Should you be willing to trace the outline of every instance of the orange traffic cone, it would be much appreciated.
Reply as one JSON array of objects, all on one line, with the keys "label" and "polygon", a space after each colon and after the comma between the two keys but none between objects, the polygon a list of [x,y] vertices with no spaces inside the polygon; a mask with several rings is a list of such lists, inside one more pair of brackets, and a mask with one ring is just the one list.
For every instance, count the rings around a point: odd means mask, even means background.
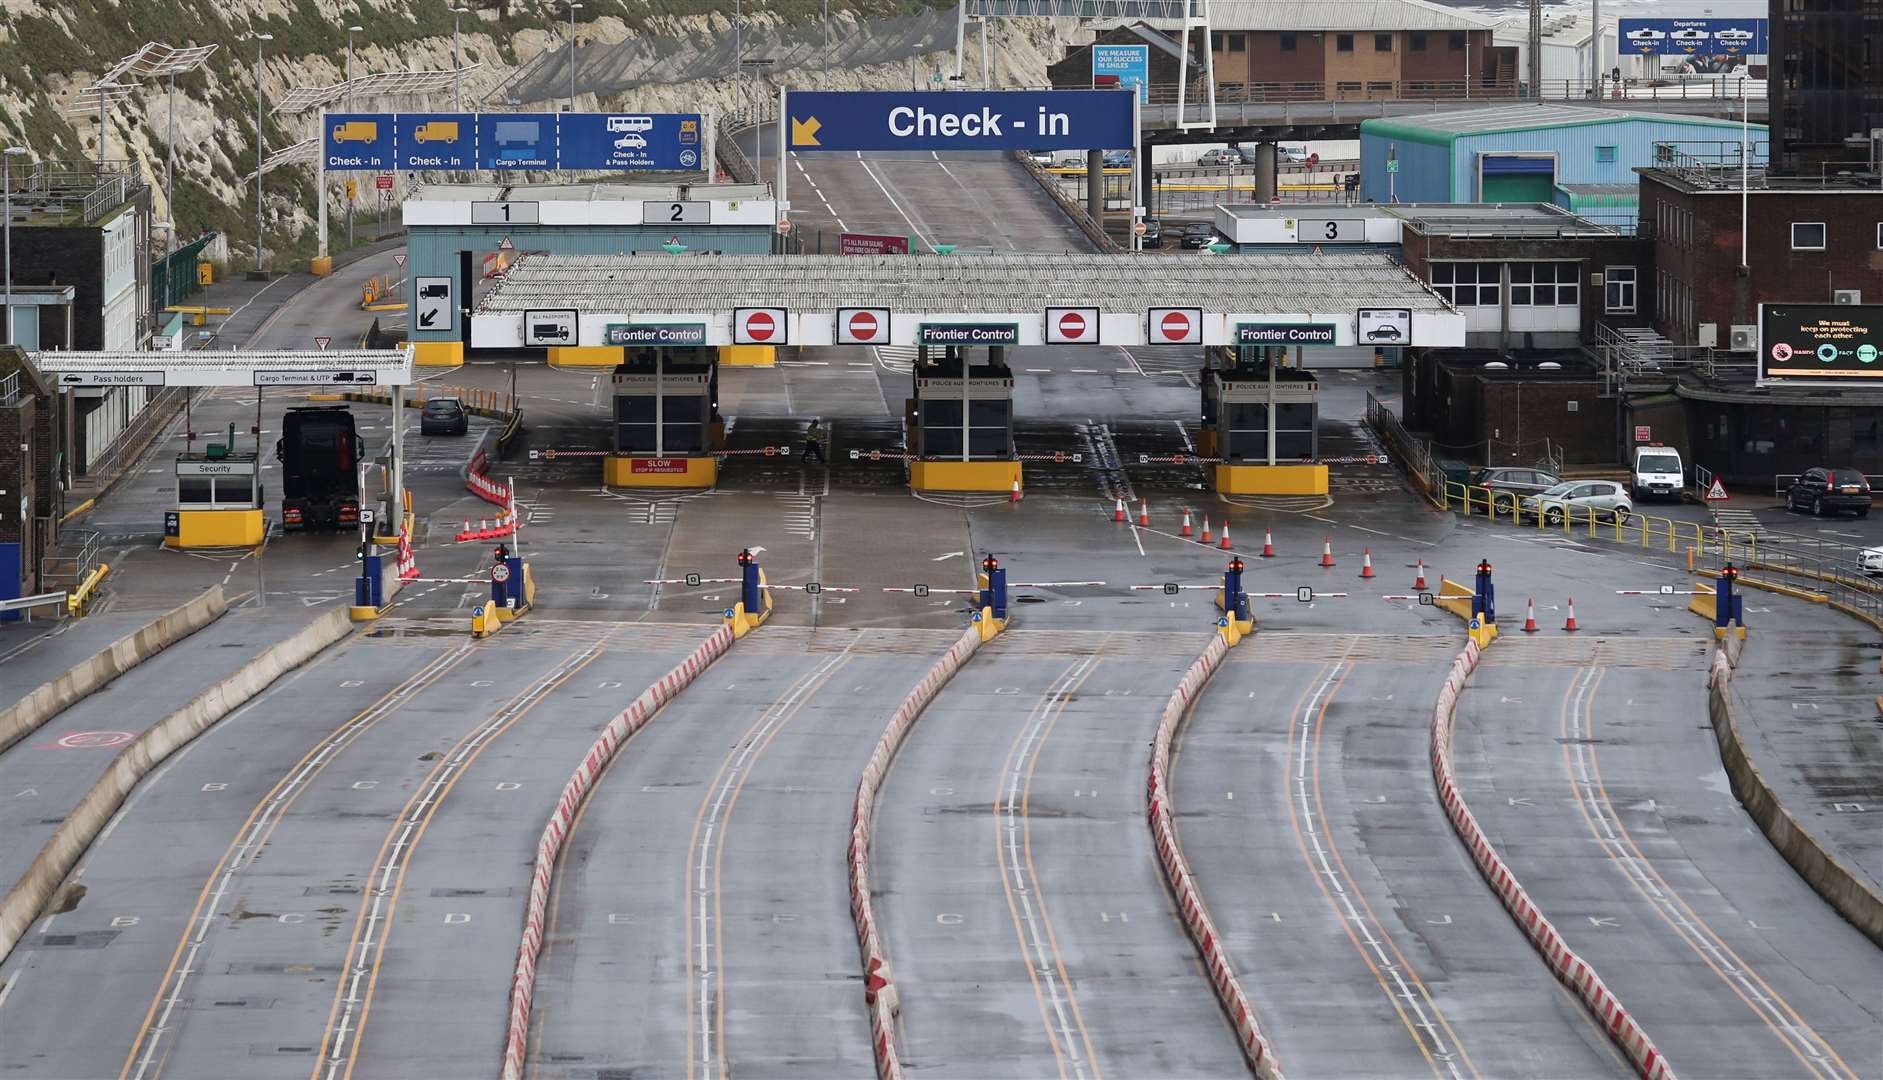
[{"label": "orange traffic cone", "polygon": [[1538,632],[1538,627],[1535,620],[1535,611],[1533,598],[1527,598],[1526,620],[1521,630],[1526,633],[1534,633]]},{"label": "orange traffic cone", "polygon": [[1272,528],[1265,528],[1265,537],[1262,549],[1260,555],[1265,558],[1273,558],[1275,554],[1272,538]]},{"label": "orange traffic cone", "polygon": [[1121,496],[1115,498],[1114,522],[1122,522],[1126,521],[1126,510]]},{"label": "orange traffic cone", "polygon": [[1227,520],[1224,521],[1220,541],[1220,549],[1227,550],[1231,549],[1230,529]]},{"label": "orange traffic cone", "polygon": [[1422,592],[1426,591],[1428,587],[1426,581],[1425,572],[1422,557],[1418,560],[1417,571],[1417,575],[1413,587],[1415,591]]},{"label": "orange traffic cone", "polygon": [[1137,524],[1141,527],[1148,527],[1150,523],[1148,511],[1148,499],[1142,499]]},{"label": "orange traffic cone", "polygon": [[1180,534],[1181,538],[1191,538],[1194,534],[1190,508],[1185,506]]},{"label": "orange traffic cone", "polygon": [[1567,619],[1563,629],[1568,632],[1573,632],[1579,630],[1574,609],[1573,597],[1569,597],[1567,603]]},{"label": "orange traffic cone", "polygon": [[1206,545],[1212,543],[1212,536],[1209,521],[1206,513],[1203,518],[1202,533],[1201,531],[1200,542]]},{"label": "orange traffic cone", "polygon": [[1023,497],[1019,479],[1017,476],[1013,481],[1010,496],[1010,502],[1015,503],[1020,502]]},{"label": "orange traffic cone", "polygon": [[1323,567],[1333,567],[1335,563],[1331,550],[1331,538],[1324,538],[1324,549],[1319,565]]},{"label": "orange traffic cone", "polygon": [[1363,558],[1363,567],[1360,576],[1363,579],[1372,579],[1375,575],[1371,562],[1370,547],[1364,549]]}]

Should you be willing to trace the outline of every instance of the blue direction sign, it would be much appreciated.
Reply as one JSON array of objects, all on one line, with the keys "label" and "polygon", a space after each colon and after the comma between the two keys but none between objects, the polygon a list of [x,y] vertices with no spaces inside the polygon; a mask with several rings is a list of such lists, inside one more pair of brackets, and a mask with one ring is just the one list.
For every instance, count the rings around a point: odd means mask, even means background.
[{"label": "blue direction sign", "polygon": [[477,167],[481,169],[555,169],[560,167],[557,149],[557,114],[499,113],[495,114],[478,114],[476,127],[477,147]]},{"label": "blue direction sign", "polygon": [[1129,44],[1121,45],[1093,44],[1091,53],[1093,80],[1096,88],[1106,76],[1112,77],[1123,88],[1137,87],[1141,101],[1149,102],[1149,44]]},{"label": "blue direction sign", "polygon": [[1621,48],[1624,52],[1654,56],[1743,56],[1767,54],[1769,20],[1760,18],[1620,19]]},{"label": "blue direction sign", "polygon": [[1132,96],[1115,90],[1049,90],[1043,91],[787,92],[788,142],[792,151],[1087,149],[1126,149],[1134,144]]},{"label": "blue direction sign", "polygon": [[334,170],[377,170],[392,168],[394,140],[392,116],[387,114],[336,113],[327,115],[323,138],[326,168]]},{"label": "blue direction sign", "polygon": [[560,123],[560,168],[576,170],[696,170],[700,164],[701,123],[699,114],[583,113],[562,115]]},{"label": "blue direction sign", "polygon": [[467,113],[438,113],[434,114],[397,114],[392,124],[395,133],[397,168],[409,170],[428,169],[470,169],[475,167],[476,115]]}]

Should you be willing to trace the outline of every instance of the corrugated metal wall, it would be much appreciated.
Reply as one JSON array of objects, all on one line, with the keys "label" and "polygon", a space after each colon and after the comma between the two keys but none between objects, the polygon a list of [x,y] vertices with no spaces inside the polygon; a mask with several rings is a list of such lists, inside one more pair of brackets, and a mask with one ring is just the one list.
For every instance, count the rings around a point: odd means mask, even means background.
[{"label": "corrugated metal wall", "polygon": [[[1691,153],[1705,157],[1736,154],[1740,129],[1736,126],[1644,119],[1476,135],[1462,135],[1455,141],[1452,180],[1455,201],[1472,201],[1478,197],[1478,163],[1480,155],[1507,152],[1554,152],[1557,157],[1557,184],[1609,183],[1635,183],[1634,168],[1651,166],[1655,142],[1685,143]],[[1767,137],[1762,127],[1751,128],[1754,162],[1764,161],[1764,151],[1758,144]],[[1614,147],[1613,161],[1599,160],[1599,147]]]},{"label": "corrugated metal wall", "polygon": [[[1362,129],[1361,136],[1361,197],[1377,202],[1450,202],[1460,197],[1453,194],[1451,187],[1451,158],[1446,147],[1402,138],[1387,138]],[[1389,179],[1386,163],[1390,154],[1396,154],[1400,166],[1396,179]]]}]

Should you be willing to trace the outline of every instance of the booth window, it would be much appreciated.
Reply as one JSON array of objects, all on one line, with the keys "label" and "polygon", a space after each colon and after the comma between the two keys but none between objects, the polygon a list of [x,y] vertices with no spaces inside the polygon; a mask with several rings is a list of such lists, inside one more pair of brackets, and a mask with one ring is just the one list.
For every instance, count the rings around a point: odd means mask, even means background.
[{"label": "booth window", "polygon": [[1466,36],[1464,32],[1458,31],[1454,31],[1449,33],[1449,49],[1452,51],[1460,51],[1465,48]]},{"label": "booth window", "polygon": [[1595,158],[1598,163],[1616,163],[1619,149],[1614,145],[1597,145],[1595,149]]},{"label": "booth window", "polygon": [[1795,223],[1791,224],[1791,249],[1796,250],[1824,250],[1826,245],[1826,227],[1824,223]]},{"label": "booth window", "polygon": [[1227,38],[1227,51],[1231,53],[1240,53],[1246,51],[1246,36],[1242,33],[1228,33]]},{"label": "booth window", "polygon": [[1390,33],[1378,33],[1374,35],[1374,48],[1376,52],[1393,52],[1393,35]]},{"label": "booth window", "polygon": [[209,476],[179,476],[177,480],[178,500],[180,504],[210,504],[215,502],[214,478]]},{"label": "booth window", "polygon": [[1580,264],[1576,262],[1514,262],[1510,264],[1511,302],[1513,306],[1576,306],[1579,302],[1579,283]]}]

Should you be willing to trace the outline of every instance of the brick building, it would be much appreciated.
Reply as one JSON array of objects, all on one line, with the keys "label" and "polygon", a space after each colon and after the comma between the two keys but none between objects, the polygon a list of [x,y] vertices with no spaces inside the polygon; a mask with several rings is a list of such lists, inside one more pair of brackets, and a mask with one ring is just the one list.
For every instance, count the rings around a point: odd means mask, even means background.
[{"label": "brick building", "polygon": [[[1140,22],[1099,31],[1093,43],[1068,47],[1063,58],[1048,67],[1048,82],[1055,88],[1088,88],[1093,85],[1092,44],[1148,45],[1148,78],[1154,101],[1173,95],[1180,79],[1182,52],[1180,41]],[[1189,70],[1193,92],[1203,86],[1199,35],[1194,35]]]},{"label": "brick building", "polygon": [[1769,0],[1770,78],[1768,91],[1781,168],[1800,174],[1818,173],[1822,164],[1864,161],[1874,153],[1869,144],[1873,132],[1883,128],[1883,4],[1875,0]]},{"label": "brick building", "polygon": [[1476,465],[1533,465],[1550,459],[1570,465],[1608,463],[1616,459],[1618,397],[1604,391],[1604,378],[1587,356],[1573,351],[1519,355],[1468,349],[1424,353],[1404,370],[1403,420],[1409,428],[1428,433],[1441,458]]},{"label": "brick building", "polygon": [[1515,96],[1518,78],[1515,48],[1493,44],[1494,23],[1426,0],[1370,0],[1364,3],[1309,3],[1302,0],[1219,0],[1211,5],[1212,63],[1221,94],[1271,100],[1352,100],[1463,96],[1467,94]]}]

